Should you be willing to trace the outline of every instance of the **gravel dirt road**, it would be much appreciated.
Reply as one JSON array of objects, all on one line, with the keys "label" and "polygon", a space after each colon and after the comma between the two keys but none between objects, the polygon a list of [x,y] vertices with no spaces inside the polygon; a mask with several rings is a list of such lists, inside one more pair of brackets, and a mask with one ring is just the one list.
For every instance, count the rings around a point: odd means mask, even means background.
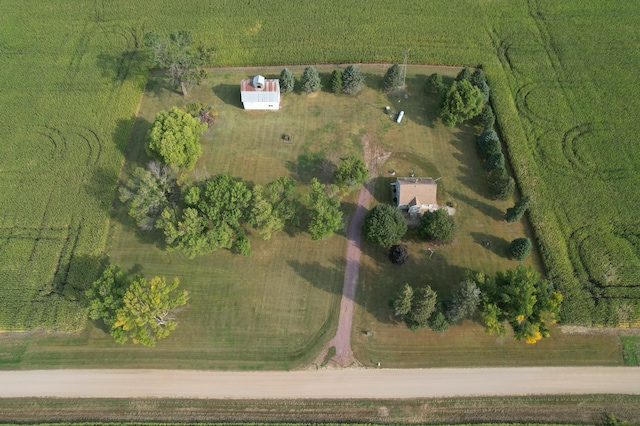
[{"label": "gravel dirt road", "polygon": [[295,399],[404,398],[470,396],[549,394],[640,394],[640,368],[622,367],[542,367],[536,368],[426,369],[411,370],[389,369],[332,369],[285,372],[226,372],[159,370],[54,370],[0,371],[0,398],[32,397],[91,398],[130,398],[153,397],[176,398],[275,399]]}]

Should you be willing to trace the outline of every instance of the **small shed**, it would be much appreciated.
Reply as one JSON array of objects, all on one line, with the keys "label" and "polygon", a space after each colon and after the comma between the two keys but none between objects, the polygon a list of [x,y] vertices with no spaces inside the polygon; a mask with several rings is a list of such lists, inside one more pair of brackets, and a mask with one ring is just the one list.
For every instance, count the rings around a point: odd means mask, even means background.
[{"label": "small shed", "polygon": [[245,110],[278,110],[280,102],[280,87],[278,79],[267,79],[261,75],[257,75],[251,79],[242,80],[241,85],[241,99]]}]

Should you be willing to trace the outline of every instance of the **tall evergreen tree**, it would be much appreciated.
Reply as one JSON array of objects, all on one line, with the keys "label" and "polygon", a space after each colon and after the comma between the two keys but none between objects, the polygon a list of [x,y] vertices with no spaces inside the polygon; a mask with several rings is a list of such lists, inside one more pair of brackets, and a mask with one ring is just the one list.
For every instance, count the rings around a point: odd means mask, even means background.
[{"label": "tall evergreen tree", "polygon": [[486,83],[486,77],[484,71],[480,68],[478,68],[471,74],[470,81],[473,85],[478,86],[482,83]]},{"label": "tall evergreen tree", "polygon": [[395,63],[388,68],[384,77],[383,82],[383,87],[386,92],[391,92],[402,88],[403,83],[401,70],[399,64]]},{"label": "tall evergreen tree", "polygon": [[312,66],[309,66],[305,68],[301,78],[302,89],[306,92],[309,93],[315,92],[321,89],[321,84],[320,77],[316,68]]},{"label": "tall evergreen tree", "polygon": [[360,68],[356,65],[348,65],[345,69],[342,75],[342,89],[344,93],[349,94],[357,94],[363,89],[364,85],[364,76]]},{"label": "tall evergreen tree", "polygon": [[288,68],[284,68],[281,72],[279,80],[280,88],[281,93],[289,93],[294,91],[295,83],[295,77],[293,74]]},{"label": "tall evergreen tree", "polygon": [[456,77],[456,81],[461,81],[465,80],[469,81],[471,78],[472,74],[469,68],[465,67],[460,71]]},{"label": "tall evergreen tree", "polygon": [[530,196],[525,196],[516,202],[514,206],[507,209],[505,216],[505,220],[510,223],[519,221],[529,207],[530,203]]},{"label": "tall evergreen tree", "polygon": [[342,72],[340,69],[336,69],[332,72],[331,76],[330,87],[332,92],[335,93],[341,93],[342,91]]}]

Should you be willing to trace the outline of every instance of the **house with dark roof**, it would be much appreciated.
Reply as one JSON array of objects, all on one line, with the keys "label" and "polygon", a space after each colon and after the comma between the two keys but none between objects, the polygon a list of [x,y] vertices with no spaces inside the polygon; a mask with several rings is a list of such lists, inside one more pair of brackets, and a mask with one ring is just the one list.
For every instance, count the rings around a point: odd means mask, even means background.
[{"label": "house with dark roof", "polygon": [[257,75],[251,79],[246,79],[241,81],[241,99],[245,110],[278,110],[280,102],[280,87],[278,79],[267,79],[261,75]]},{"label": "house with dark roof", "polygon": [[438,209],[437,200],[437,184],[432,178],[399,177],[391,185],[392,199],[396,207],[408,211],[410,215],[414,216],[422,213]]}]

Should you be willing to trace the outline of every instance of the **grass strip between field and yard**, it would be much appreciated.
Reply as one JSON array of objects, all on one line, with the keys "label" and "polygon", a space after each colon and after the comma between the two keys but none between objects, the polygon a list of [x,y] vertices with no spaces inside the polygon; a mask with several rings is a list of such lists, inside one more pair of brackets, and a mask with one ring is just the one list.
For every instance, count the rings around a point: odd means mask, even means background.
[{"label": "grass strip between field and yard", "polygon": [[640,395],[582,395],[578,396],[540,396],[426,399],[404,400],[383,399],[379,400],[230,400],[154,399],[67,399],[50,398],[40,399],[0,399],[0,419],[7,423],[73,423],[77,422],[132,423],[162,422],[163,424],[195,422],[199,423],[218,422],[243,424],[256,422],[279,423],[311,422],[332,423],[431,424],[497,423],[574,424],[603,424],[607,415],[612,414],[620,421],[637,421],[640,417]]}]

